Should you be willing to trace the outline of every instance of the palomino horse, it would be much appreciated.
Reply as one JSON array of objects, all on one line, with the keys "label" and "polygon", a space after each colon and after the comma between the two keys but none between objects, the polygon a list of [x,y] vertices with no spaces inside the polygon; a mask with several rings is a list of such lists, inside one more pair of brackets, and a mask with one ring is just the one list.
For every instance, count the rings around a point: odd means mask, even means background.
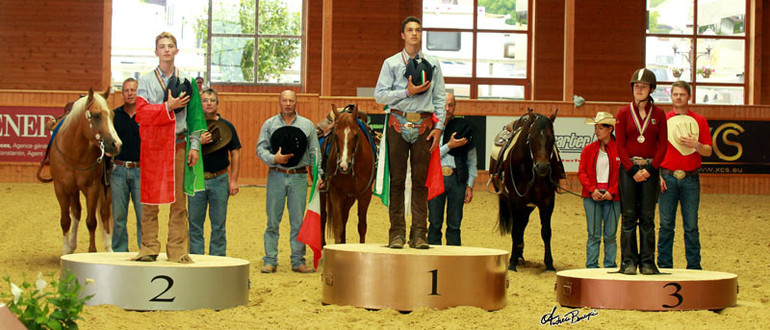
[{"label": "palomino horse", "polygon": [[[547,270],[555,270],[551,250],[551,217],[554,209],[556,188],[562,173],[562,166],[556,150],[553,125],[558,111],[549,117],[533,113],[531,109],[513,124],[514,137],[512,141],[513,146],[504,153],[506,157],[496,160],[502,163],[502,181],[493,181],[499,194],[499,227],[502,234],[512,234],[512,252],[509,262],[509,270],[516,270],[517,263],[523,259],[523,234],[529,220],[529,216],[537,205],[541,222],[541,235],[545,248],[544,264]],[[491,158],[490,169],[495,168],[495,160]]]},{"label": "palomino horse", "polygon": [[121,143],[113,125],[113,114],[105,100],[110,92],[109,87],[102,95],[94,93],[90,88],[88,95],[75,101],[70,112],[65,117],[51,143],[53,149],[50,153],[50,170],[60,208],[60,222],[63,234],[62,255],[71,253],[76,249],[78,223],[81,215],[80,192],[84,193],[86,200],[86,221],[90,237],[89,252],[95,252],[96,210],[99,209],[105,237],[105,251],[111,251],[111,230],[110,193],[106,183],[104,157],[119,154]]},{"label": "palomino horse", "polygon": [[[348,105],[342,113],[332,106],[335,122],[333,130],[329,137],[329,151],[325,161],[326,189],[321,193],[322,213],[322,227],[326,225],[326,213],[331,216],[327,231],[334,235],[335,243],[346,243],[346,227],[350,209],[357,200],[359,242],[364,244],[367,226],[367,212],[372,196],[372,184],[375,171],[373,145],[359,120],[359,111],[355,105]],[[322,242],[325,243],[325,236],[322,232]]]}]

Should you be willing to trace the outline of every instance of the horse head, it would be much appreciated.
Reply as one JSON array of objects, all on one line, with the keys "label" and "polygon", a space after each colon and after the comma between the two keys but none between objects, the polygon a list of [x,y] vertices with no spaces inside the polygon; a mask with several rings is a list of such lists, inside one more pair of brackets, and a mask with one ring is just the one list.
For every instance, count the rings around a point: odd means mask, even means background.
[{"label": "horse head", "polygon": [[527,135],[527,139],[533,164],[533,171],[539,177],[544,177],[550,174],[551,170],[551,159],[553,155],[554,145],[555,141],[553,123],[557,117],[558,110],[549,117],[538,114],[533,114],[530,108],[528,114],[532,120]]},{"label": "horse head", "polygon": [[350,172],[353,167],[354,157],[358,148],[359,134],[360,130],[356,120],[359,112],[357,106],[353,104],[348,104],[341,113],[332,105],[336,121],[333,132],[334,136],[335,145],[337,152],[337,167],[341,173],[346,174]]},{"label": "horse head", "polygon": [[82,97],[73,105],[73,109],[80,107],[84,113],[89,125],[89,130],[82,132],[90,142],[102,149],[107,156],[113,156],[119,154],[122,143],[114,127],[114,114],[109,108],[106,100],[110,93],[110,87],[102,94],[95,93],[91,87],[87,96]]}]

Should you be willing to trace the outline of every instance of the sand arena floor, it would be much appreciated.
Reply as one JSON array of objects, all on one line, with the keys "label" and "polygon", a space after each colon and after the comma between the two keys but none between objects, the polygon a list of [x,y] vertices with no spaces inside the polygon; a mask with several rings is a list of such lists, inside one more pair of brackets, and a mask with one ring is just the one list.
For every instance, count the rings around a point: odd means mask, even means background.
[{"label": "sand arena floor", "polygon": [[[544,271],[540,224],[535,211],[525,234],[527,264],[516,272],[508,272],[507,308],[491,312],[472,307],[461,307],[444,310],[419,309],[410,313],[402,313],[392,310],[371,311],[347,306],[322,305],[320,274],[294,274],[289,267],[288,213],[282,221],[278,273],[260,274],[265,219],[265,189],[260,187],[242,187],[240,194],[230,199],[227,228],[228,236],[228,256],[246,259],[252,263],[250,270],[251,285],[248,305],[220,311],[202,310],[179,312],[135,312],[108,305],[85,307],[79,326],[83,329],[183,329],[192,328],[215,329],[283,328],[355,329],[394,328],[404,329],[541,328],[540,318],[555,307],[555,273]],[[701,199],[700,222],[703,268],[710,270],[738,273],[739,293],[737,306],[719,311],[649,312],[598,310],[596,317],[572,325],[583,328],[668,329],[766,329],[766,319],[770,312],[770,294],[768,253],[770,249],[770,196],[706,195]],[[59,271],[61,240],[57,204],[52,184],[3,184],[0,188],[0,226],[0,276],[9,276],[18,284],[24,272],[30,280],[39,272]],[[580,268],[584,266],[586,230],[582,201],[573,195],[559,195],[553,218],[553,250],[555,267],[559,270]],[[462,236],[464,245],[510,250],[510,237],[501,237],[495,229],[497,218],[496,196],[477,190],[472,204],[466,205]],[[370,207],[367,242],[386,242],[388,225],[387,209],[376,199]],[[685,267],[681,222],[679,219],[674,248],[674,267]],[[85,224],[80,227],[77,252],[84,252],[89,244]],[[130,250],[136,252],[134,215],[129,213]],[[161,207],[161,242],[165,242],[165,224],[167,220],[167,207]],[[354,217],[348,225],[349,241],[358,241]],[[572,309],[557,307],[557,313],[563,315]],[[97,248],[103,252],[102,238],[98,236]],[[308,262],[312,261],[312,252],[308,249]],[[2,292],[9,293],[11,288],[1,287]],[[580,310],[581,315],[591,310]]]}]

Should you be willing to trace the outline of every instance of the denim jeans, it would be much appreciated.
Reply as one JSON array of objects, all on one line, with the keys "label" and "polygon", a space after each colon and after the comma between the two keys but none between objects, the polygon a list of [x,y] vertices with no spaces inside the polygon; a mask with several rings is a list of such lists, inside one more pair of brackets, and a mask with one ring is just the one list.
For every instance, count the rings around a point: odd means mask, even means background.
[{"label": "denim jeans", "polygon": [[127,225],[128,205],[130,199],[133,203],[137,221],[137,249],[141,244],[141,223],[142,205],[140,201],[140,168],[127,168],[123,166],[114,165],[111,172],[110,181],[112,201],[111,205],[114,223],[112,237],[112,248],[114,252],[128,252],[128,242]]},{"label": "denim jeans", "polygon": [[277,266],[279,227],[284,211],[284,207],[288,207],[290,226],[291,265],[293,269],[305,264],[305,256],[306,248],[304,243],[298,241],[297,237],[304,218],[305,206],[307,201],[308,177],[306,173],[287,174],[269,169],[267,181],[267,192],[266,201],[267,223],[264,239],[265,256],[263,258],[264,265],[270,265]]},{"label": "denim jeans", "polygon": [[684,232],[685,252],[687,263],[687,269],[701,269],[700,259],[700,248],[698,222],[698,214],[700,195],[699,175],[689,176],[679,180],[668,174],[661,174],[667,185],[667,190],[659,195],[659,205],[660,223],[657,261],[660,268],[673,268],[672,254],[677,205],[681,203],[681,212]]},{"label": "denim jeans", "polygon": [[591,197],[585,198],[584,196],[583,201],[586,216],[588,237],[586,245],[586,268],[598,268],[598,262],[600,247],[600,243],[603,237],[604,247],[604,259],[603,264],[604,268],[611,268],[616,267],[617,242],[616,238],[618,221],[621,210],[619,201],[594,201]]},{"label": "denim jeans", "polygon": [[461,243],[461,236],[460,227],[463,215],[463,210],[466,187],[465,183],[459,184],[456,173],[450,176],[444,176],[444,182],[445,192],[428,201],[429,214],[428,215],[429,221],[428,236],[427,240],[430,245],[442,245],[442,228],[444,220],[444,212],[446,204],[446,221],[447,225],[446,234],[446,244],[459,246]]},{"label": "denim jeans", "polygon": [[211,235],[209,247],[209,255],[226,256],[226,225],[227,207],[229,196],[229,177],[227,173],[214,178],[205,180],[205,190],[196,192],[194,196],[188,196],[188,200],[190,249],[190,254],[204,254],[204,248],[205,244],[203,228],[206,216],[207,206],[209,209],[209,217],[211,225]]}]

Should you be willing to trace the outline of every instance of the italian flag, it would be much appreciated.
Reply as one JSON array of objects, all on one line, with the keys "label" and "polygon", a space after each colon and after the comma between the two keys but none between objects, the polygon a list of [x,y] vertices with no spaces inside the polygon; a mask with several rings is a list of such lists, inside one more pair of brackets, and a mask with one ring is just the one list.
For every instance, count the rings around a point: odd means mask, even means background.
[{"label": "italian flag", "polygon": [[308,245],[313,252],[313,260],[314,268],[318,269],[318,263],[322,254],[322,247],[321,236],[323,233],[321,226],[320,211],[320,200],[318,184],[319,175],[318,170],[318,161],[314,153],[313,158],[312,174],[313,178],[311,192],[307,209],[304,219],[297,237],[298,241],[302,242]]}]

